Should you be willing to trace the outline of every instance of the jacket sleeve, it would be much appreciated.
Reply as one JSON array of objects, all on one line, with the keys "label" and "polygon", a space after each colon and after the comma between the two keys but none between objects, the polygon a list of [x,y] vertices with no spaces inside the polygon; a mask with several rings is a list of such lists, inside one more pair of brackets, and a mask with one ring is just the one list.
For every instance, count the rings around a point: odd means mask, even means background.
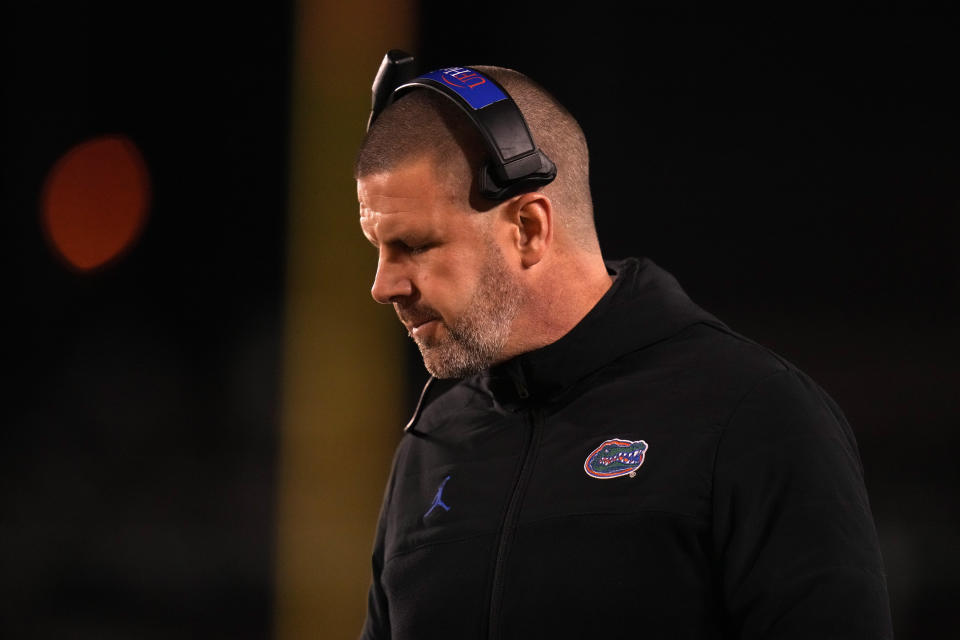
[{"label": "jacket sleeve", "polygon": [[372,555],[372,579],[368,594],[366,619],[360,636],[360,640],[385,640],[391,638],[391,629],[388,602],[381,580],[385,557],[385,541],[389,517],[389,511],[400,451],[399,447],[394,457],[379,516]]},{"label": "jacket sleeve", "polygon": [[893,638],[885,576],[854,435],[838,407],[814,382],[798,371],[784,370],[762,380],[739,402],[721,436],[714,468],[714,543],[720,571],[722,597],[733,637],[774,639],[799,638]]},{"label": "jacket sleeve", "polygon": [[383,513],[379,521],[372,558],[372,580],[368,595],[366,619],[360,636],[361,640],[377,640],[390,638],[390,629],[387,599],[381,583],[381,573],[383,568],[384,552],[383,542],[384,538]]}]

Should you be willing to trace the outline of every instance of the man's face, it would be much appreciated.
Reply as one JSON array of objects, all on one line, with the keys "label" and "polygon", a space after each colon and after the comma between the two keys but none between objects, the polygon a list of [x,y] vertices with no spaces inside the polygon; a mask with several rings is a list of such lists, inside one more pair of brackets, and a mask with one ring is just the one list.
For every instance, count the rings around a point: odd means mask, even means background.
[{"label": "man's face", "polygon": [[494,212],[478,213],[468,207],[464,198],[458,198],[439,182],[429,161],[425,159],[388,172],[358,179],[362,231],[379,252],[377,275],[372,288],[373,298],[381,303],[392,303],[400,319],[420,349],[427,371],[439,378],[462,377],[483,369],[501,360],[509,337],[511,324],[519,309],[522,293],[519,279],[509,267],[493,235],[489,218]]}]

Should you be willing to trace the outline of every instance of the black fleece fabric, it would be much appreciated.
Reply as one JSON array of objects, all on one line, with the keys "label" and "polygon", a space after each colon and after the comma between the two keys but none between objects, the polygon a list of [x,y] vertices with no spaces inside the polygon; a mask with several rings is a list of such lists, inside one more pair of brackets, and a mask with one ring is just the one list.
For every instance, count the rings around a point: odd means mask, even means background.
[{"label": "black fleece fabric", "polygon": [[363,638],[425,639],[522,638],[864,638],[892,638],[886,582],[855,439],[839,407],[814,381],[782,358],[735,333],[690,300],[673,277],[646,258],[606,263],[616,279],[610,290],[573,330],[556,342],[461,381],[431,380],[398,448],[383,504],[373,552],[373,577]]}]

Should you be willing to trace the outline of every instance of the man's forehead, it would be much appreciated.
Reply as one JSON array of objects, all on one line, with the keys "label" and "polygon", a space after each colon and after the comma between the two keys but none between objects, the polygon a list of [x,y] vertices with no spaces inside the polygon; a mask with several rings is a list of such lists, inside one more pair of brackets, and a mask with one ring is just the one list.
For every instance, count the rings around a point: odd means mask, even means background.
[{"label": "man's forehead", "polygon": [[426,198],[415,196],[403,196],[373,193],[359,193],[360,217],[369,217],[375,215],[381,215],[385,216],[422,211]]},{"label": "man's forehead", "polygon": [[399,226],[404,226],[415,221],[430,217],[436,208],[433,202],[433,185],[428,174],[418,167],[405,167],[394,171],[384,172],[361,177],[357,181],[361,228],[365,236],[376,245],[384,234],[391,235]]},{"label": "man's forehead", "polygon": [[358,177],[358,188],[373,193],[387,192],[401,194],[413,194],[417,189],[433,185],[436,181],[436,173],[432,164],[425,157],[401,163],[394,167]]},{"label": "man's forehead", "polygon": [[393,169],[360,177],[357,181],[358,197],[361,207],[383,214],[406,211],[412,208],[421,208],[426,205],[445,204],[461,205],[468,199],[457,191],[448,176],[443,175],[442,168],[436,167],[436,158],[425,157],[409,161]]},{"label": "man's forehead", "polygon": [[412,222],[429,217],[432,209],[423,198],[414,196],[392,195],[388,193],[380,193],[375,190],[365,191],[357,189],[360,202],[360,225],[365,236],[372,241],[376,242],[380,234]]}]

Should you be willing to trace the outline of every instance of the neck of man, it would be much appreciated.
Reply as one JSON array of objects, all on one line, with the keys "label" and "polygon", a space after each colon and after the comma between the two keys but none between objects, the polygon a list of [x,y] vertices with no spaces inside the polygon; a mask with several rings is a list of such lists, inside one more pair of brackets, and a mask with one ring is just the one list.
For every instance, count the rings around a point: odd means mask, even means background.
[{"label": "neck of man", "polygon": [[570,332],[596,305],[612,285],[613,279],[609,274],[599,252],[589,252],[573,248],[562,253],[554,254],[537,265],[529,275],[524,303],[513,324],[510,337],[504,355],[504,361],[530,351],[552,344]]}]

